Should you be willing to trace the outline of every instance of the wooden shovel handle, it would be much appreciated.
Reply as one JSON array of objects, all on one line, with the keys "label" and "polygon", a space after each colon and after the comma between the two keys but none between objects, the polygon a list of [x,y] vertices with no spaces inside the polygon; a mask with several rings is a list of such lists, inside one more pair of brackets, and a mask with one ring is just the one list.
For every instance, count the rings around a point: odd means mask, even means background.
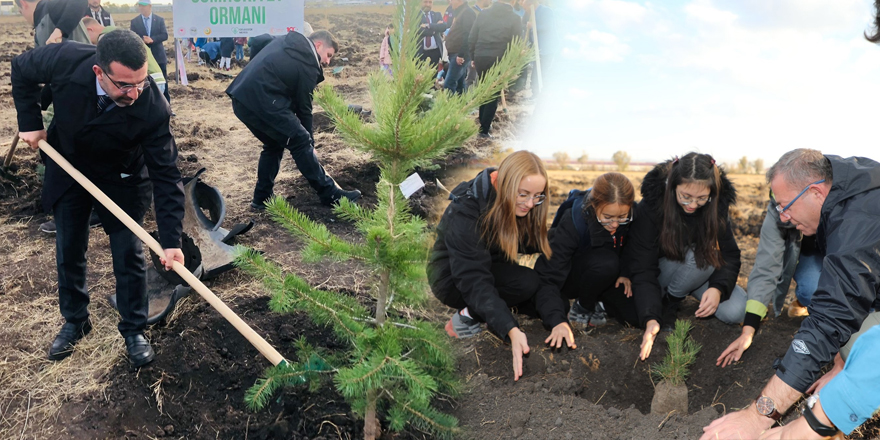
[{"label": "wooden shovel handle", "polygon": [[[269,343],[258,334],[213,293],[181,263],[174,261],[173,270],[180,276],[230,323],[265,357],[275,366],[286,360]],[[73,167],[70,163],[45,141],[41,140],[38,145],[46,154],[69,174],[84,188],[136,235],[151,249],[158,255],[164,256],[164,250],[161,245],[114,202],[81,173]]]},{"label": "wooden shovel handle", "polygon": [[20,134],[16,133],[12,141],[11,146],[7,154],[3,163],[3,168],[8,168],[11,163],[16,148],[19,141],[19,135]]}]

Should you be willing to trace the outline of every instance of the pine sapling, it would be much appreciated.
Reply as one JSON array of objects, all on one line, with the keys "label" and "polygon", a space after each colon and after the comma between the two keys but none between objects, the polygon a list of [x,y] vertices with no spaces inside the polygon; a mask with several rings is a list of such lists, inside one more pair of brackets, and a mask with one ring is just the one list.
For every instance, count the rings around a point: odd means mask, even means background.
[{"label": "pine sapling", "polygon": [[658,380],[662,380],[674,386],[683,385],[689,374],[689,368],[695,361],[697,355],[701,348],[689,335],[693,327],[691,321],[681,320],[677,320],[673,331],[667,338],[668,349],[663,361],[652,368],[652,372]]}]

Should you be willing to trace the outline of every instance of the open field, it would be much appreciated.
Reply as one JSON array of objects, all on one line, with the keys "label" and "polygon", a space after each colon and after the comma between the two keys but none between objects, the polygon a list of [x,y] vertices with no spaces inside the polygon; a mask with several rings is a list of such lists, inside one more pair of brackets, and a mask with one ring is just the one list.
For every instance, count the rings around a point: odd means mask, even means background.
[{"label": "open field", "polygon": [[[54,238],[38,232],[38,225],[48,218],[41,210],[36,153],[20,146],[13,163],[14,181],[0,177],[0,323],[0,438],[37,439],[55,438],[300,439],[360,439],[363,424],[331,386],[312,394],[304,387],[286,390],[262,412],[251,412],[244,406],[243,395],[270,364],[208,305],[195,295],[184,300],[166,322],[148,331],[158,358],[140,371],[130,371],[116,327],[117,315],[105,299],[114,289],[108,240],[101,230],[91,232],[88,259],[94,330],[68,359],[54,364],[45,359],[45,352],[61,323],[57,303]],[[654,387],[647,370],[664,356],[665,345],[660,337],[648,362],[636,362],[641,331],[613,323],[599,329],[578,329],[578,350],[553,352],[539,343],[548,335],[538,321],[521,318],[532,345],[522,381],[511,381],[509,349],[489,334],[459,344],[459,371],[469,391],[458,399],[439,399],[437,406],[460,419],[463,439],[696,438],[700,428],[722,412],[746,406],[771,374],[770,363],[784,352],[800,321],[781,316],[764,324],[741,362],[722,370],[714,366],[715,358],[741,330],[713,319],[695,320],[694,336],[704,347],[688,383],[690,399],[689,415],[646,416]],[[224,91],[232,77],[191,63],[186,70],[195,78],[188,87],[170,83],[175,118],[171,122],[180,152],[180,168],[188,176],[204,166],[203,180],[221,189],[227,204],[226,226],[254,219],[257,226],[237,242],[265,252],[272,261],[324,288],[349,293],[367,303],[374,275],[352,263],[305,264],[298,255],[302,245],[264,215],[248,212],[260,145],[234,115]],[[350,103],[371,107],[365,78],[376,65],[381,34],[392,13],[389,7],[307,9],[306,18],[317,29],[326,28],[338,35],[342,46],[337,58],[349,58],[343,73],[326,78]],[[302,337],[315,346],[333,350],[340,344],[328,329],[314,325],[305,315],[278,315],[268,311],[268,295],[257,280],[233,270],[207,285],[285,356],[294,353],[294,342]],[[317,108],[315,142],[321,162],[343,187],[362,189],[366,205],[374,204],[378,171],[368,156],[345,145]],[[743,257],[739,283],[743,286],[753,263],[768,190],[761,176],[734,175],[740,201],[732,215]],[[18,16],[0,18],[4,31],[0,42],[0,153],[5,153],[16,128],[9,76],[9,60],[32,46],[32,35]],[[324,207],[286,157],[275,190],[300,210],[343,236],[355,237],[358,231]],[[460,166],[472,157],[490,157],[497,145],[471,141],[455,156],[424,177],[436,177],[449,189],[478,170]],[[551,171],[552,204],[561,203],[570,188],[588,188],[598,172]],[[509,113],[500,113],[496,132],[503,139],[513,139],[532,107],[513,102]],[[433,183],[412,203],[417,212],[429,212],[444,203]],[[435,302],[412,315],[444,325],[450,311]],[[428,438],[412,427],[392,439]],[[686,300],[681,317],[692,315],[697,303]],[[638,185],[644,172],[626,174]],[[858,435],[873,436],[877,432],[869,430]],[[156,228],[148,217],[147,229]]]}]

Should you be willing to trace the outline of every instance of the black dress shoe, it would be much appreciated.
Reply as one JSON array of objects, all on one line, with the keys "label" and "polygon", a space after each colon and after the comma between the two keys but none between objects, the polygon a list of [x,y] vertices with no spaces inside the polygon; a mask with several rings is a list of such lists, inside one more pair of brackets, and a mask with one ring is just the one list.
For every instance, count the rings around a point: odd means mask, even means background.
[{"label": "black dress shoe", "polygon": [[129,336],[125,338],[126,349],[133,368],[138,368],[147,364],[153,361],[155,354],[149,343],[143,334],[136,334],[138,335]]},{"label": "black dress shoe", "polygon": [[72,352],[76,344],[86,335],[91,331],[92,327],[89,319],[79,323],[74,323],[66,322],[62,327],[52,344],[48,352],[48,359],[54,361],[59,361],[69,356]]},{"label": "black dress shoe", "polygon": [[330,196],[330,197],[322,199],[322,203],[327,206],[333,206],[339,203],[342,198],[345,198],[352,202],[356,202],[360,199],[361,195],[360,191],[356,189],[350,191],[339,189]]}]

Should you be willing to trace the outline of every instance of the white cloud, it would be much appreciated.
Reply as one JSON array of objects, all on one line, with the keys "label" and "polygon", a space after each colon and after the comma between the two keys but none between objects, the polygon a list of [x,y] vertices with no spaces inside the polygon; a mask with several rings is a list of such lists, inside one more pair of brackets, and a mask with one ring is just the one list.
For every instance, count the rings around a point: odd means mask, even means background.
[{"label": "white cloud", "polygon": [[618,62],[623,61],[625,56],[630,53],[630,47],[616,36],[612,34],[603,32],[596,30],[592,30],[587,33],[583,33],[568,35],[565,39],[575,43],[573,48],[569,45],[563,49],[563,55],[569,58],[586,60],[593,62]]},{"label": "white cloud", "polygon": [[721,25],[730,25],[737,19],[737,15],[729,11],[722,10],[714,7],[708,0],[699,0],[685,6],[684,10],[688,17],[692,18],[704,23],[716,26]]}]

